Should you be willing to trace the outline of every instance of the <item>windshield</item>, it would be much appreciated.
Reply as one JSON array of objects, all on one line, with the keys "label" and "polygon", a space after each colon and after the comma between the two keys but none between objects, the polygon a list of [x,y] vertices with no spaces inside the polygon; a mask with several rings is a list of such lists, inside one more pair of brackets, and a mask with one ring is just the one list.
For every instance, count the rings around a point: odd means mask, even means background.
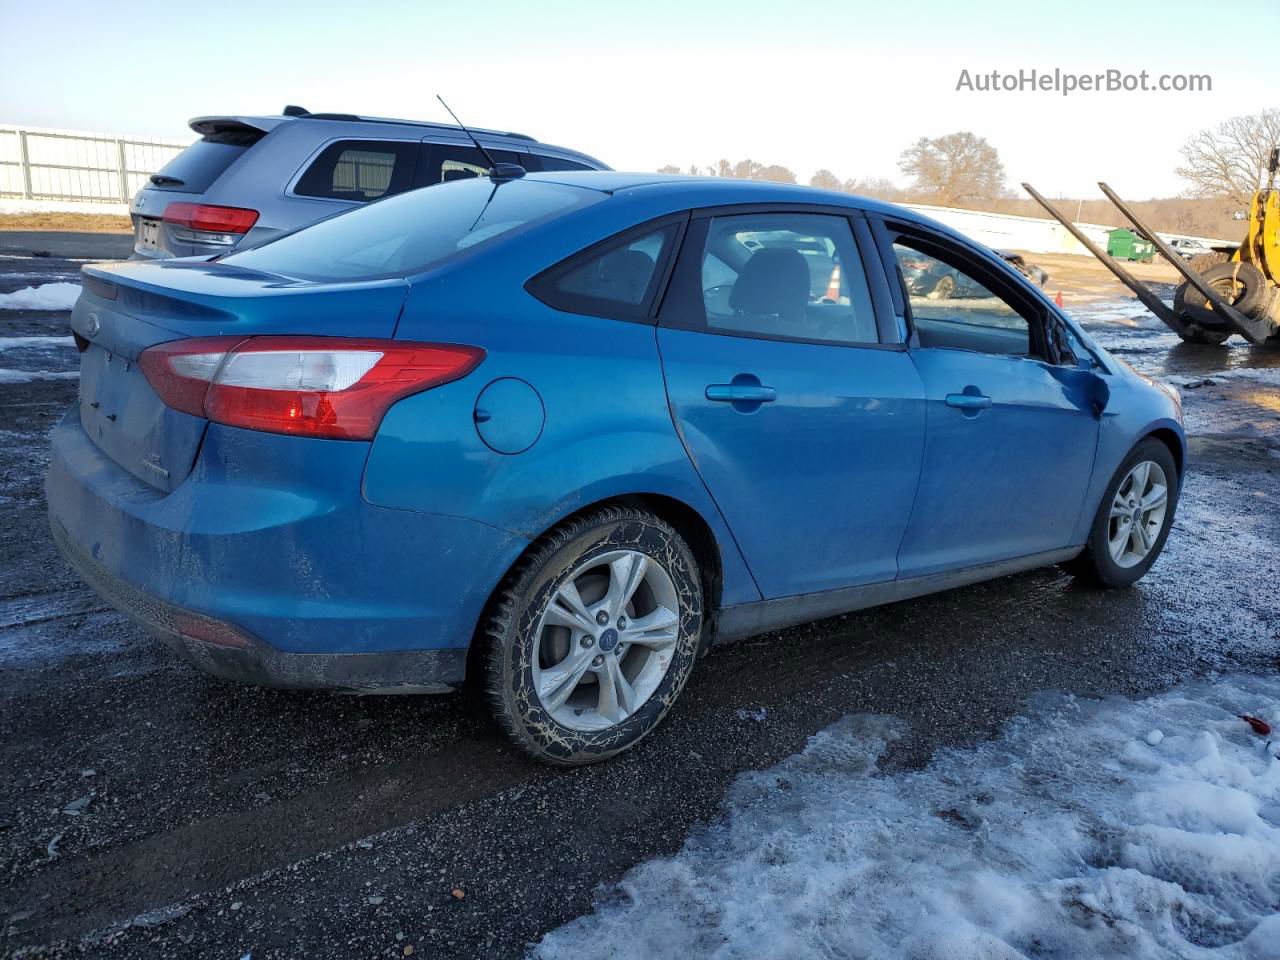
[{"label": "windshield", "polygon": [[367,279],[412,274],[514,230],[603,199],[604,194],[592,190],[539,181],[517,180],[496,184],[485,177],[445,183],[393,196],[325,220],[257,247],[222,258],[225,263],[293,278],[328,281]]}]

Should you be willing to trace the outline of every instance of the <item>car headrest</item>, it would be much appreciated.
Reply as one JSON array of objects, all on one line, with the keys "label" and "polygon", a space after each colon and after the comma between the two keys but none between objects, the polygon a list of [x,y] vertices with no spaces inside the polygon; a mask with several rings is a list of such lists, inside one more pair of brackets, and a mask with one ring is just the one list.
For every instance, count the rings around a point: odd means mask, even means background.
[{"label": "car headrest", "polygon": [[810,283],[809,270],[803,255],[792,248],[764,248],[755,251],[745,265],[734,284],[728,302],[733,309],[744,313],[765,316],[775,315],[790,319],[802,317],[809,301]]}]

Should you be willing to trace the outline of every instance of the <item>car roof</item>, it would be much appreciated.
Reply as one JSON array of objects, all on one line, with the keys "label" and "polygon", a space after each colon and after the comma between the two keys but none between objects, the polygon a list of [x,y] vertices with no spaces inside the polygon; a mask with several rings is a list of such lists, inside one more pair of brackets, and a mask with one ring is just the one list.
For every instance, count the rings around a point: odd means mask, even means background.
[{"label": "car roof", "polygon": [[802,185],[718,177],[608,171],[565,171],[527,175],[531,179],[589,188],[612,194],[632,192],[663,193],[681,197],[690,206],[742,203],[800,203],[842,206],[880,213],[902,220],[938,226],[935,221],[898,206],[860,195]]},{"label": "car roof", "polygon": [[454,124],[386,118],[337,113],[313,113],[305,112],[285,115],[211,115],[192,118],[188,125],[196,133],[203,135],[241,128],[248,128],[268,132],[284,124],[334,124],[324,132],[329,134],[350,124],[354,135],[365,136],[366,125],[408,128],[414,131],[416,135],[429,136],[432,132],[447,133],[451,139],[465,138],[468,130],[480,139],[491,143],[495,140],[518,141],[514,144],[501,144],[506,148],[520,150],[519,143],[536,144],[539,149],[562,155],[566,158],[581,158],[599,166],[606,166],[594,157],[579,150],[544,142],[526,134],[479,127],[463,128]]},{"label": "car roof", "polygon": [[888,202],[860,195],[802,185],[718,177],[606,171],[565,171],[528,174],[528,180],[556,183],[597,190],[614,196],[657,201],[651,205],[664,213],[696,208],[745,204],[808,204],[847,208],[877,215],[901,223],[918,225],[995,259],[1003,259],[990,248],[955,229],[916,211]]}]

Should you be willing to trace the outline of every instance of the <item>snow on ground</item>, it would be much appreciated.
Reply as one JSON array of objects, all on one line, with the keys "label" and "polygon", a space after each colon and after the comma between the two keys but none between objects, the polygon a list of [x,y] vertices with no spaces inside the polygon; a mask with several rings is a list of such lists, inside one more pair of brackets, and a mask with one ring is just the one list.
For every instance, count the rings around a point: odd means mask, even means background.
[{"label": "snow on ground", "polygon": [[36,370],[20,370],[0,368],[0,384],[18,384],[41,380],[75,379],[79,377],[78,370],[62,371]]},{"label": "snow on ground", "polygon": [[27,348],[49,348],[74,346],[74,338],[69,336],[31,335],[33,336],[0,336],[0,351]]},{"label": "snow on ground", "polygon": [[[1231,676],[1193,683],[1147,700],[1089,700],[1044,694],[997,739],[970,749],[943,750],[922,770],[880,775],[876,763],[904,728],[898,720],[867,716],[848,717],[812,738],[804,751],[771,769],[743,775],[729,791],[723,820],[693,836],[675,856],[639,865],[602,896],[594,912],[550,933],[532,950],[535,957],[879,958],[1249,958],[1280,958],[1280,714],[1280,677]],[[1278,729],[1275,742],[1254,734],[1238,714],[1260,715]]]},{"label": "snow on ground", "polygon": [[10,293],[0,293],[0,309],[55,311],[71,310],[80,294],[80,287],[79,283],[55,282],[32,287],[25,287]]}]

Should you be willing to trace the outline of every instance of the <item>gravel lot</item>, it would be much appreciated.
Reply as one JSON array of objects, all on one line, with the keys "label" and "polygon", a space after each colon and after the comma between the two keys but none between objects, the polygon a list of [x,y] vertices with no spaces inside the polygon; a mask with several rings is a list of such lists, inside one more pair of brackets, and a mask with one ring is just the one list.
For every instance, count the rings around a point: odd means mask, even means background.
[{"label": "gravel lot", "polygon": [[[879,759],[882,771],[918,768],[940,747],[987,740],[1039,690],[1145,695],[1214,671],[1275,671],[1280,586],[1280,351],[1186,347],[1129,301],[1076,302],[1067,300],[1131,364],[1183,384],[1192,449],[1189,477],[1167,552],[1146,580],[1128,592],[1104,594],[1081,588],[1053,568],[719,647],[699,668],[666,725],[632,752],[606,765],[566,773],[534,766],[505,743],[479,704],[465,694],[442,698],[366,698],[232,686],[193,671],[96,599],[58,557],[47,535],[41,486],[49,428],[75,397],[75,350],[66,340],[66,314],[0,310],[0,765],[0,954],[22,956],[385,957],[514,957],[548,931],[588,911],[602,888],[638,861],[677,850],[690,829],[716,817],[726,788],[739,772],[772,764],[803,748],[808,737],[849,713],[897,716],[910,730]],[[76,261],[0,254],[0,292],[76,277]],[[111,254],[86,238],[57,242],[61,256]]]}]

